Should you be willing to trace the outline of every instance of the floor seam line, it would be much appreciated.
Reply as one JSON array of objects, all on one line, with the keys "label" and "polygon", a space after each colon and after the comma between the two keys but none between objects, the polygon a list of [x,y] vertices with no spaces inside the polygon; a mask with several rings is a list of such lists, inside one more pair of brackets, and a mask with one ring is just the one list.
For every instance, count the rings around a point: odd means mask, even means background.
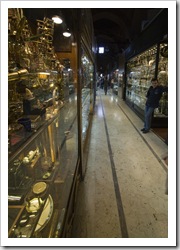
[{"label": "floor seam line", "polygon": [[150,145],[145,139],[137,128],[129,117],[126,113],[122,108],[119,103],[116,103],[119,108],[120,108],[127,118],[138,133],[141,137],[147,146],[153,154],[160,164],[167,174],[168,170],[166,166],[165,166],[161,160],[161,159],[155,152]]},{"label": "floor seam line", "polygon": [[129,238],[128,233],[125,216],[123,207],[122,200],[120,192],[120,189],[116,173],[115,164],[113,158],[112,148],[111,145],[108,131],[106,119],[101,96],[100,95],[100,99],[102,108],[103,116],[104,120],[105,130],[107,141],[109,153],[110,160],[112,173],[113,180],[115,192],[116,198],[117,207],[118,211],[120,225],[122,236],[122,238]]}]

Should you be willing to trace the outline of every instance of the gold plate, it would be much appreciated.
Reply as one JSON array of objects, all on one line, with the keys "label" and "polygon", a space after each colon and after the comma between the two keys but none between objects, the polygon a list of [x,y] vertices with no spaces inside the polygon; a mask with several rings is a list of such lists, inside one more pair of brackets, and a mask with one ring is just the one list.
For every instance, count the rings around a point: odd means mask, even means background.
[{"label": "gold plate", "polygon": [[40,194],[46,190],[47,184],[44,182],[40,182],[36,183],[33,187],[33,193],[38,194]]}]

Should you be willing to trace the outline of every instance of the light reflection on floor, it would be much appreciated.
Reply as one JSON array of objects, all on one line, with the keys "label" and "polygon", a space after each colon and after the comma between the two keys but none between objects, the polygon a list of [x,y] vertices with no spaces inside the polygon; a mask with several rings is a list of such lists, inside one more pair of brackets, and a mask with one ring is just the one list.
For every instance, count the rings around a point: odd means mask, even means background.
[{"label": "light reflection on floor", "polygon": [[97,107],[97,115],[99,118],[103,118],[103,114],[102,107],[103,106],[99,105]]}]

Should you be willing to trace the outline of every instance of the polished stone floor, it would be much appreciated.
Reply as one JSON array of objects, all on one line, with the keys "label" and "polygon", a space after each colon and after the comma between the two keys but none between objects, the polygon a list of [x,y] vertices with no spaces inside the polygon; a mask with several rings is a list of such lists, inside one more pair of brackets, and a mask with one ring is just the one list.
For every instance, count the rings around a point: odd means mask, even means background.
[{"label": "polished stone floor", "polygon": [[79,186],[72,232],[72,238],[168,238],[168,195],[165,194],[165,186],[167,175],[167,167],[162,159],[162,155],[167,152],[168,147],[156,134],[151,131],[144,135],[140,130],[143,126],[143,122],[127,105],[124,101],[111,94],[110,89],[106,96],[102,90],[97,90],[96,105],[93,119],[87,168],[84,180]]}]

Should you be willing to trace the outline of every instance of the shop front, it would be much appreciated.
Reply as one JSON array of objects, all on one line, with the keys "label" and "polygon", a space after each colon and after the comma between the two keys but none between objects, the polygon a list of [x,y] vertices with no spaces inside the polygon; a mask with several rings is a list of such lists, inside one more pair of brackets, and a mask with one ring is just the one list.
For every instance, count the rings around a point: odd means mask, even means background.
[{"label": "shop front", "polygon": [[[82,44],[83,26],[89,26],[85,22],[82,27],[78,19],[84,10],[62,9],[61,13],[72,18],[77,25],[71,29],[72,34],[68,37],[60,37],[58,50],[54,45],[54,36],[57,26],[45,10],[46,16],[38,14],[38,9],[8,9],[8,16],[8,89],[8,238],[49,238],[70,237],[78,184],[82,179],[85,173],[85,162],[81,160],[88,144],[88,131],[90,127],[90,119],[94,106],[94,62],[92,50],[90,46],[91,38],[84,50]],[[32,11],[37,14],[36,19],[32,26]],[[87,34],[92,33],[87,27]]]},{"label": "shop front", "polygon": [[[157,78],[160,84],[165,87],[168,87],[168,41],[167,37],[168,31],[168,13],[167,9],[162,9],[159,13],[154,19],[141,34],[132,44],[126,51],[125,78],[125,98],[126,102],[137,114],[144,121],[144,111],[146,100],[146,96],[148,89],[151,85],[151,78]],[[164,92],[161,98],[159,107],[155,109],[152,119],[152,128],[168,128],[168,93]]]}]

